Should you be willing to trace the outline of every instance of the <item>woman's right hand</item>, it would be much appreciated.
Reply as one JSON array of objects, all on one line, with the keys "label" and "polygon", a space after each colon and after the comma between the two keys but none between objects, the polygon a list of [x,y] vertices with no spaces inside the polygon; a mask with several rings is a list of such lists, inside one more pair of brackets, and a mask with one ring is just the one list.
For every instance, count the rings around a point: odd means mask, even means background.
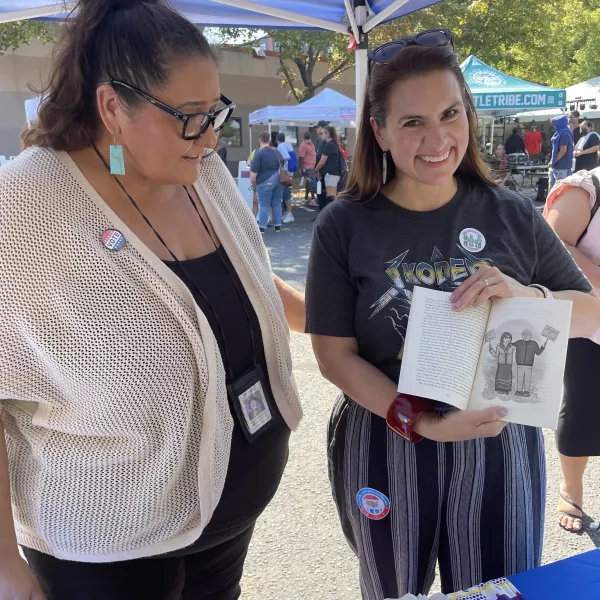
[{"label": "woman's right hand", "polygon": [[10,557],[4,558],[0,558],[0,600],[47,600],[36,577],[24,559],[17,553]]},{"label": "woman's right hand", "polygon": [[442,417],[429,413],[422,414],[415,424],[415,432],[423,437],[440,442],[453,442],[469,440],[478,438],[495,437],[501,433],[507,423],[501,420],[509,413],[505,408],[495,407],[480,411],[466,410],[455,410]]}]

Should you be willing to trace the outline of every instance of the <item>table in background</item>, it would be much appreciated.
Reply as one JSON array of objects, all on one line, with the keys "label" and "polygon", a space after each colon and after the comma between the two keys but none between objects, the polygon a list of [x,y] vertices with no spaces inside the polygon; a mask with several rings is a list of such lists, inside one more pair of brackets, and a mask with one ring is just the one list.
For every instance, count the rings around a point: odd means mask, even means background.
[{"label": "table in background", "polygon": [[531,570],[508,578],[527,600],[600,600],[600,549],[597,549]]},{"label": "table in background", "polygon": [[542,164],[536,165],[523,165],[519,164],[511,165],[509,163],[509,168],[512,172],[521,175],[522,180],[520,186],[516,180],[515,181],[519,190],[525,187],[526,177],[530,177],[530,187],[534,188],[535,186],[533,180],[536,175],[542,177],[548,177],[548,170],[547,166]]}]

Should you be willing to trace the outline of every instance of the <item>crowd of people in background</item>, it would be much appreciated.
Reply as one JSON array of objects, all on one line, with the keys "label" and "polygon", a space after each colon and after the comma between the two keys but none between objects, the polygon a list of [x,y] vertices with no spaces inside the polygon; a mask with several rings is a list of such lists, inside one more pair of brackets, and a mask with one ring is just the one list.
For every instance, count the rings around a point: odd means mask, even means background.
[{"label": "crowd of people in background", "polygon": [[[249,155],[248,162],[251,172],[250,184],[255,196],[253,212],[258,221],[261,233],[266,233],[268,227],[273,226],[276,232],[280,232],[282,224],[294,223],[292,193],[294,185],[284,184],[282,170],[289,176],[289,181],[293,182],[295,176],[299,177],[300,186],[304,191],[304,205],[321,210],[334,199],[343,186],[348,169],[348,150],[345,136],[338,136],[337,129],[325,121],[319,121],[314,129],[318,140],[315,145],[311,131],[306,131],[297,153],[292,143],[286,140],[285,133],[281,131],[276,134],[274,143],[269,132],[262,132],[259,137],[260,148]],[[281,222],[279,218],[280,204],[282,213]]]},{"label": "crowd of people in background", "polygon": [[[559,115],[551,120],[554,131],[549,141],[543,128],[533,122],[523,136],[521,126],[514,126],[503,144],[498,144],[488,159],[502,183],[510,187],[514,182],[511,176],[515,164],[519,163],[519,157],[548,168],[548,176],[547,187],[551,188],[557,182],[562,180],[581,170],[592,170],[599,165],[600,134],[596,132],[594,124],[591,120],[581,117],[579,111],[574,110],[567,114]],[[546,187],[543,195],[544,199],[548,190]]]}]

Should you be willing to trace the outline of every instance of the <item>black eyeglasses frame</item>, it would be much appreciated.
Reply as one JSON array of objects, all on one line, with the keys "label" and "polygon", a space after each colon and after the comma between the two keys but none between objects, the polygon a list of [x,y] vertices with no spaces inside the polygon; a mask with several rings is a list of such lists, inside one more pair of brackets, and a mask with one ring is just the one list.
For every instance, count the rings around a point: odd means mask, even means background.
[{"label": "black eyeglasses frame", "polygon": [[[155,106],[179,120],[183,123],[182,135],[183,139],[189,141],[198,139],[204,135],[210,126],[213,125],[217,117],[224,111],[229,111],[222,125],[214,130],[217,133],[222,130],[229,120],[237,105],[222,94],[221,93],[220,100],[225,106],[225,107],[207,112],[200,112],[189,114],[185,114],[170,106],[141,90],[122,81],[114,79],[110,79],[99,84],[100,85],[110,85],[114,87],[118,85],[126,88],[137,94]],[[199,133],[190,136],[186,135],[187,126],[190,120],[199,116],[203,116],[208,117],[201,127]]]}]

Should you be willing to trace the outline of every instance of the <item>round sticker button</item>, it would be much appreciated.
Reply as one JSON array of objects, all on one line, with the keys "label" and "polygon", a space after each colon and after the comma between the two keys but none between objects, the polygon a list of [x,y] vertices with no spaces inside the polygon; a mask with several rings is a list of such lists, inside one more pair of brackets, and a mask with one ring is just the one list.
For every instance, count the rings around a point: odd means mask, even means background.
[{"label": "round sticker button", "polygon": [[361,513],[370,519],[375,520],[380,520],[386,517],[390,511],[390,501],[384,494],[372,488],[362,488],[357,495],[357,503]]},{"label": "round sticker button", "polygon": [[486,244],[485,236],[479,231],[473,228],[466,228],[461,231],[459,241],[462,247],[469,252],[480,252],[485,248]]},{"label": "round sticker button", "polygon": [[108,249],[114,251],[118,251],[122,249],[125,245],[126,241],[124,235],[119,231],[115,229],[107,229],[102,235],[102,244]]}]

